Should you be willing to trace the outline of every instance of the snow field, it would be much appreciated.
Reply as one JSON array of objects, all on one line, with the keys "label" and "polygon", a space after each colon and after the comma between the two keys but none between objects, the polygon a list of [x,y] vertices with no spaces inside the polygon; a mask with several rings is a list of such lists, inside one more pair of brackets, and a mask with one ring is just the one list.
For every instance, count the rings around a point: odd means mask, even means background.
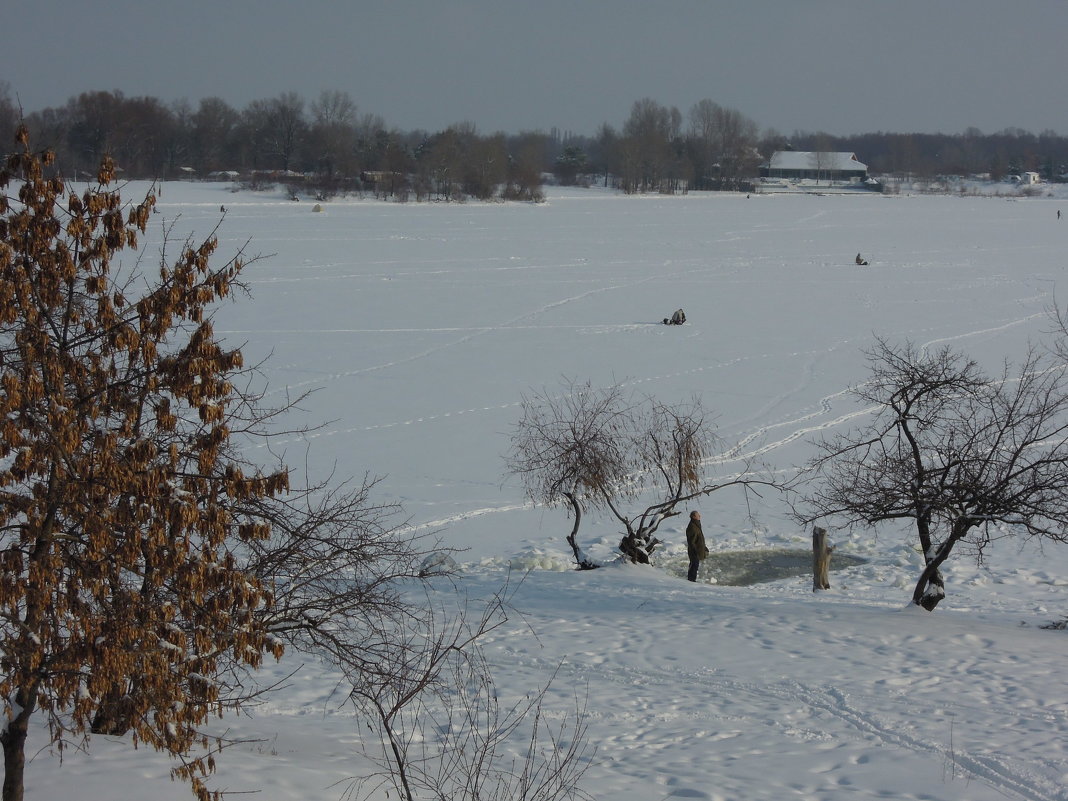
[{"label": "snow field", "polygon": [[[583,786],[594,798],[633,801],[679,798],[760,801],[1068,799],[1068,692],[1059,676],[1068,653],[1068,634],[1038,628],[1065,615],[1068,548],[998,541],[980,567],[960,554],[947,567],[948,598],[933,615],[906,606],[921,559],[900,531],[831,531],[836,547],[870,561],[831,575],[832,590],[813,596],[809,577],[744,588],[689,584],[657,569],[616,566],[583,574],[570,570],[566,513],[531,506],[501,462],[523,393],[557,386],[562,375],[602,385],[618,381],[672,402],[698,395],[714,414],[725,451],[709,464],[715,475],[728,475],[752,457],[787,475],[811,454],[809,439],[864,419],[845,390],[865,377],[863,353],[875,334],[930,346],[950,342],[993,369],[1048,336],[1047,310],[1064,278],[1068,223],[1055,220],[1060,199],[703,195],[631,198],[595,190],[550,190],[546,204],[390,204],[352,198],[324,204],[322,214],[272,194],[230,193],[225,185],[166,184],[158,209],[180,231],[208,232],[226,205],[220,257],[242,246],[267,256],[245,272],[254,297],[220,309],[215,330],[263,367],[273,393],[312,391],[296,421],[325,426],[285,444],[289,462],[323,475],[382,475],[380,499],[402,503],[410,526],[463,549],[464,584],[475,597],[501,585],[509,565],[527,574],[513,602],[523,613],[486,643],[502,698],[520,697],[563,665],[550,694],[553,715],[573,712],[576,695],[586,701],[596,753]],[[331,670],[292,653],[270,675],[305,666],[266,704],[222,723],[250,742],[223,754],[214,786],[273,799],[340,799],[363,766],[354,746],[360,732]],[[68,750],[62,765],[42,752],[28,768],[27,798],[186,798],[186,788],[168,782],[166,759],[96,737],[89,755]],[[711,550],[809,546],[809,535],[788,519],[783,500],[724,491],[699,503]],[[610,519],[592,513],[579,535],[596,557],[609,558],[620,534]],[[666,524],[665,560],[684,552],[684,521]],[[658,322],[681,305],[689,322],[680,328]],[[872,263],[864,269],[852,264],[858,250]]]}]

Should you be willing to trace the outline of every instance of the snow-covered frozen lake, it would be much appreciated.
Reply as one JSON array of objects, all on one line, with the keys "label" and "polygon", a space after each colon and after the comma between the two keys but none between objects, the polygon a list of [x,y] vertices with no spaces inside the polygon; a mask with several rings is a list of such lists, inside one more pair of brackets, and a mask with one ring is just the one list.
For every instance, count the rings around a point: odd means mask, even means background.
[{"label": "snow-covered frozen lake", "polygon": [[[753,458],[787,474],[811,454],[810,438],[857,421],[847,387],[866,378],[863,351],[877,335],[924,345],[954,344],[992,368],[1048,337],[1047,309],[1065,286],[1068,199],[698,194],[675,197],[627,197],[599,190],[549,190],[545,204],[392,204],[357,198],[326,203],[320,213],[279,193],[230,192],[227,185],[167,183],[156,219],[206,235],[225,205],[221,257],[243,245],[263,256],[245,274],[254,296],[220,310],[215,330],[260,361],[273,393],[311,391],[298,422],[323,426],[286,444],[288,460],[322,475],[380,475],[379,498],[403,504],[407,525],[461,548],[465,579],[475,596],[493,591],[509,566],[533,569],[514,599],[527,619],[493,636],[488,651],[502,695],[520,695],[564,665],[550,698],[567,711],[574,691],[589,692],[590,738],[598,750],[583,787],[596,799],[655,801],[670,798],[761,801],[1068,799],[1068,691],[1060,675],[1068,653],[1068,634],[1038,628],[1068,614],[1068,547],[998,542],[980,567],[961,554],[948,566],[948,599],[932,614],[905,607],[921,561],[909,541],[893,530],[831,532],[836,547],[867,562],[832,575],[832,590],[813,596],[808,576],[748,587],[688,584],[667,570],[618,566],[586,573],[571,572],[564,511],[532,507],[502,463],[523,394],[557,387],[562,377],[630,386],[670,402],[700,395],[728,452],[715,469],[725,476]],[[341,798],[360,764],[354,755],[355,722],[337,698],[332,672],[311,662],[268,704],[230,722],[236,733],[268,742],[225,753],[215,785],[273,800]],[[89,756],[70,751],[62,764],[39,753],[28,770],[28,799],[185,798],[186,788],[168,782],[166,760],[98,737]],[[711,549],[806,548],[811,534],[798,528],[777,496],[754,499],[724,491],[699,502]],[[608,559],[620,534],[608,517],[591,514],[579,536],[596,555]],[[684,554],[684,517],[665,525],[667,560]],[[681,328],[659,323],[681,306],[689,319]],[[292,654],[277,671],[309,661]]]},{"label": "snow-covered frozen lake", "polygon": [[[160,209],[203,231],[226,205],[225,239],[271,257],[247,269],[255,299],[226,310],[216,328],[246,346],[248,360],[269,356],[267,374],[275,391],[316,390],[306,405],[308,422],[332,421],[312,441],[315,464],[386,475],[382,490],[405,507],[418,525],[447,526],[449,542],[468,547],[492,537],[504,554],[516,538],[538,540],[564,527],[557,516],[527,509],[519,492],[502,486],[504,452],[522,393],[557,386],[562,376],[604,384],[619,381],[672,402],[698,394],[718,418],[718,434],[784,469],[805,459],[805,436],[832,423],[847,407],[841,390],[864,377],[862,352],[876,334],[923,344],[952,342],[998,360],[1039,334],[1059,275],[1068,225],[1057,225],[1056,202],[922,197],[753,196],[705,194],[680,197],[627,197],[593,191],[558,191],[544,204],[398,205],[368,201],[327,203],[322,213],[278,197],[235,195],[207,186],[167,185]],[[689,324],[680,328],[659,323],[677,307],[686,308]],[[872,263],[865,270],[852,263],[858,251]],[[738,519],[725,510],[722,525],[737,529]]]}]

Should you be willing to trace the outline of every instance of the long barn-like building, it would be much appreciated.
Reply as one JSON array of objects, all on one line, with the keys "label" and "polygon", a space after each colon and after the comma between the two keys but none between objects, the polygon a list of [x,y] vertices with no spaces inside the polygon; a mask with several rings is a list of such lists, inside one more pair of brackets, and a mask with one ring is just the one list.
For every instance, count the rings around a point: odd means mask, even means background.
[{"label": "long barn-like building", "polygon": [[868,166],[859,161],[853,152],[793,151],[776,151],[768,162],[760,166],[760,178],[788,180],[809,180],[846,183],[858,183],[866,181],[868,177]]}]

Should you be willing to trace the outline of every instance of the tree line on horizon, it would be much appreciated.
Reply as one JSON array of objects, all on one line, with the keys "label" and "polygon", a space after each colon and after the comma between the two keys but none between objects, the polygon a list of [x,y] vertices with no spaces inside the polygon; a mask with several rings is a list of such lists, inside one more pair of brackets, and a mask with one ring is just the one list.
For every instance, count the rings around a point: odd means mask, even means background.
[{"label": "tree line on horizon", "polygon": [[1068,180],[1068,138],[1048,129],[1036,135],[1018,127],[987,135],[972,127],[959,134],[878,132],[837,136],[822,132],[795,131],[789,136],[760,126],[740,112],[702,98],[685,113],[647,97],[636,101],[619,129],[606,122],[592,135],[540,131],[480,133],[473,122],[460,122],[439,131],[398,130],[378,115],[361,111],[348,92],[324,91],[310,101],[293,91],[254,101],[239,109],[217,97],[167,103],[150,96],[128,97],[118,90],[85,92],[70,98],[65,105],[27,112],[15,101],[10,85],[0,81],[0,141],[11,142],[17,124],[23,120],[38,142],[56,153],[56,168],[69,177],[92,176],[104,155],[112,157],[125,178],[154,179],[240,175],[243,181],[289,179],[311,184],[321,196],[361,189],[400,199],[539,198],[545,175],[562,184],[602,182],[629,193],[746,188],[776,149],[853,151],[873,174],[922,179],[945,175],[985,175],[994,180],[1032,170],[1050,181]]}]

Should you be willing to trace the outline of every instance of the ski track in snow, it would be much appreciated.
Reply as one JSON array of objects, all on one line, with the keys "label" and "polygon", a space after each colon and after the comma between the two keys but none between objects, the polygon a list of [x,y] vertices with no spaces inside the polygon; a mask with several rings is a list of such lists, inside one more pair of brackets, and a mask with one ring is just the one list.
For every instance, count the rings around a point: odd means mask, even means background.
[{"label": "ski track in snow", "polygon": [[[850,396],[850,390],[848,386],[820,398],[815,408],[809,407],[779,421],[753,428],[723,452],[705,459],[704,464],[720,466],[753,461],[806,437],[836,428],[877,411],[878,407],[872,406],[856,409],[828,418],[837,403]],[[279,446],[293,442],[449,420],[454,417],[519,407],[521,400],[510,403],[446,411],[393,422],[338,428],[333,427],[310,433],[298,439],[283,439],[273,444]],[[509,513],[532,505],[510,503],[464,511],[440,519],[425,521],[405,528],[414,531],[441,529],[461,521],[496,513]],[[1007,330],[1040,318],[1040,314],[1030,314],[1001,324],[927,340],[919,346],[924,353],[935,345],[969,339]],[[622,382],[625,386],[634,386],[717,370],[737,365],[751,357],[740,357],[694,368],[670,372]],[[815,376],[809,368],[804,380],[769,401],[752,415],[757,419],[765,418],[768,409],[779,405],[792,396],[805,391]],[[443,348],[458,345],[476,335],[498,330],[499,326],[475,329],[477,333],[423,352],[409,359],[421,358]],[[553,302],[517,318],[517,322],[534,317],[546,310],[580,299],[590,292]],[[335,374],[332,379],[390,367],[401,361],[347,373]],[[308,381],[292,385],[278,392],[307,388],[320,382]],[[769,441],[765,439],[770,432],[789,429],[784,435]],[[815,351],[786,354],[791,358],[817,355]],[[613,286],[596,291],[610,291],[619,287]],[[836,345],[825,352],[832,353],[840,346]],[[763,359],[779,355],[765,354]]]},{"label": "ski track in snow", "polygon": [[618,290],[623,287],[632,287],[653,281],[653,277],[645,277],[634,281],[596,288],[552,302],[498,325],[474,329],[459,338],[428,348],[402,359],[384,362],[355,370],[334,373],[321,380],[317,379],[291,384],[284,388],[270,391],[268,397],[289,392],[305,390],[314,386],[320,386],[329,381],[377,372],[421,360],[447,349],[458,346],[489,333],[511,328],[518,324],[541,315],[550,310],[595,295]]},{"label": "ski track in snow", "polygon": [[[774,424],[758,427],[721,455],[709,458],[706,462],[719,464],[753,459],[778,449],[798,439],[831,428],[835,428],[854,419],[876,412],[879,407],[871,406],[855,410],[815,425],[802,425],[780,439],[764,443],[756,449],[746,452],[743,449],[769,432],[778,428],[796,426],[831,413],[834,402],[850,394],[850,389],[846,388],[822,397],[815,411]],[[920,345],[920,351],[925,352],[937,344],[960,341],[1007,330],[1039,318],[1045,315],[1033,314],[1000,325],[983,328],[930,340]]]},{"label": "ski track in snow", "polygon": [[[698,785],[706,774],[745,776],[733,763],[754,758],[749,740],[740,743],[742,730],[763,730],[767,739],[762,744],[768,755],[822,744],[828,765],[808,764],[807,774],[837,771],[837,746],[860,743],[864,754],[899,748],[924,761],[941,761],[945,770],[994,789],[1005,797],[1034,801],[1066,801],[1068,789],[1048,777],[1062,774],[1064,762],[1044,756],[1042,743],[1034,743],[1035,755],[1025,760],[967,748],[964,741],[995,741],[997,732],[983,729],[994,724],[1001,731],[1053,740],[1068,735],[1068,714],[1020,709],[1002,691],[1003,671],[1012,671],[995,658],[991,667],[997,675],[975,677],[980,704],[910,691],[917,687],[937,687],[937,676],[986,672],[969,649],[966,658],[955,658],[951,650],[930,661],[902,646],[887,646],[875,678],[869,674],[872,654],[842,652],[839,680],[828,683],[775,675],[740,678],[728,670],[676,666],[659,658],[663,638],[705,637],[724,641],[725,651],[734,637],[747,637],[779,651],[784,648],[776,628],[795,624],[796,616],[755,619],[727,608],[711,611],[723,619],[698,635],[699,626],[681,622],[681,632],[626,630],[605,650],[574,653],[563,657],[559,682],[570,687],[615,685],[618,689],[605,698],[592,699],[590,713],[610,735],[601,746],[612,754],[642,754],[636,765],[625,759],[614,762],[611,769],[640,781],[648,767],[643,760],[655,759],[683,787],[688,775]],[[494,662],[538,674],[552,673],[558,663],[517,641],[513,633],[500,636]],[[707,762],[700,766],[672,763],[669,756],[678,730],[695,730],[709,739]],[[543,620],[539,626],[584,649],[581,618]],[[805,798],[820,799],[820,787],[799,780],[797,786],[782,789],[806,793]],[[834,647],[833,638],[814,628],[812,650]],[[669,794],[718,798],[695,787]],[[803,665],[806,653],[797,649],[785,655]],[[744,798],[744,783],[722,797]],[[681,686],[693,691],[681,698],[671,695]],[[901,685],[890,693],[885,687],[887,680]],[[901,715],[902,704],[915,709],[911,715]],[[717,760],[728,764],[721,771],[714,768]],[[858,768],[871,758],[862,754]],[[973,637],[980,651],[985,643]]]}]

